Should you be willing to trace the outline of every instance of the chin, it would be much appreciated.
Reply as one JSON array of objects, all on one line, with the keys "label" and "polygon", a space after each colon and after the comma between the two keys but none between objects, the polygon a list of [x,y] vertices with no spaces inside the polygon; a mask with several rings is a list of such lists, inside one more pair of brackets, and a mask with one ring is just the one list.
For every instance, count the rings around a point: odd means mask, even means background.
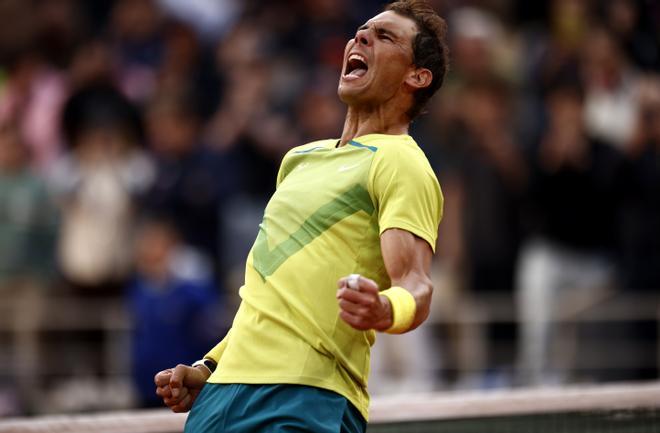
[{"label": "chin", "polygon": [[337,94],[340,100],[345,103],[348,104],[350,103],[352,99],[350,93],[347,89],[340,84],[337,90]]},{"label": "chin", "polygon": [[348,105],[354,105],[365,101],[363,101],[366,89],[362,87],[357,87],[350,84],[340,82],[338,88],[337,92],[339,99],[343,102]]}]

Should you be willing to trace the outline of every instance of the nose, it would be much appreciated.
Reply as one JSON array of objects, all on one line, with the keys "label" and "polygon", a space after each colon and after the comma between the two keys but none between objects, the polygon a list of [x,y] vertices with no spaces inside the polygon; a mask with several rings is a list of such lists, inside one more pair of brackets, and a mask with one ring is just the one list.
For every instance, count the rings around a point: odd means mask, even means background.
[{"label": "nose", "polygon": [[356,34],[355,39],[356,44],[361,44],[366,46],[370,46],[372,41],[371,37],[371,33],[369,29],[365,28],[366,29],[359,29]]}]

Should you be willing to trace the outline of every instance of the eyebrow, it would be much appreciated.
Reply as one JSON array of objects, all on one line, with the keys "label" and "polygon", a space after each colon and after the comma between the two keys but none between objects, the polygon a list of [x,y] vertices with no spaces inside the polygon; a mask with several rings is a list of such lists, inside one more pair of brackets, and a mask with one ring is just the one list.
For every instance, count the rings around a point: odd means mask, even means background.
[{"label": "eyebrow", "polygon": [[[393,38],[394,39],[399,39],[399,36],[395,33],[390,30],[387,29],[374,24],[374,27],[377,34],[382,35],[384,34],[389,36]],[[369,28],[369,25],[366,23],[364,24],[358,28],[358,32],[360,30],[364,30]]]}]

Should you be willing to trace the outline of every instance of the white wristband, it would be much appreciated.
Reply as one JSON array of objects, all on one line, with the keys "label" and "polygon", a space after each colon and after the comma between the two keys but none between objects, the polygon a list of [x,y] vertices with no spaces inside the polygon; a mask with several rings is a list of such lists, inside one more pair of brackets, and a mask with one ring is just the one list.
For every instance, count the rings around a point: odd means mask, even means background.
[{"label": "white wristband", "polygon": [[202,366],[206,368],[209,372],[211,374],[213,373],[216,367],[216,366],[215,362],[209,359],[205,358],[200,360],[196,361],[192,364],[192,367]]}]

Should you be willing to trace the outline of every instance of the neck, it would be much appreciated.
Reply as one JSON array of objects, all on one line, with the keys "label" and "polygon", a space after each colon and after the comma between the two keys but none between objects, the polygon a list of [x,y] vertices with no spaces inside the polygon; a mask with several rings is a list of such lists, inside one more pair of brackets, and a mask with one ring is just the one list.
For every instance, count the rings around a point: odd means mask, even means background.
[{"label": "neck", "polygon": [[349,105],[339,145],[339,147],[343,146],[353,138],[374,133],[399,135],[408,133],[409,123],[407,116],[399,111],[388,110],[388,106],[381,106],[374,109],[363,109]]}]

